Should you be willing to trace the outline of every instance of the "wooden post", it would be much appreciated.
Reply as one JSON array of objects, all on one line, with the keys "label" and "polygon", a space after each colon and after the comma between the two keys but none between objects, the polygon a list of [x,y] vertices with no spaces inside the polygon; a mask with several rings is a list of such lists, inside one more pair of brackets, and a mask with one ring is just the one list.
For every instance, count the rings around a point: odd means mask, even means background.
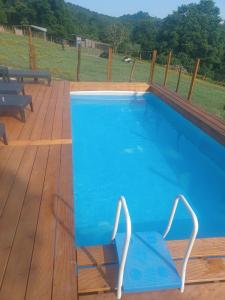
[{"label": "wooden post", "polygon": [[176,88],[175,92],[176,90],[176,93],[178,93],[180,82],[182,71],[182,66],[180,66],[179,71],[178,79]]},{"label": "wooden post", "polygon": [[168,55],[166,68],[165,69],[165,73],[164,82],[163,86],[165,87],[167,82],[168,72],[171,61],[172,53],[172,51],[170,51]]},{"label": "wooden post", "polygon": [[30,47],[31,53],[31,68],[32,70],[36,70],[37,69],[36,58],[36,49],[34,45],[31,45],[31,49]]},{"label": "wooden post", "polygon": [[33,62],[32,55],[32,34],[31,29],[32,28],[28,27],[28,38],[29,54],[29,68],[32,69]]},{"label": "wooden post", "polygon": [[110,47],[108,50],[108,57],[107,72],[107,79],[108,81],[112,81],[112,63],[113,53],[113,49]]},{"label": "wooden post", "polygon": [[80,81],[80,71],[81,57],[81,47],[80,44],[77,48],[77,81]]},{"label": "wooden post", "polygon": [[157,50],[153,50],[151,63],[150,72],[150,76],[149,80],[151,84],[152,83],[154,78],[154,71],[155,65],[157,54]]},{"label": "wooden post", "polygon": [[188,95],[188,101],[191,101],[193,90],[193,89],[197,75],[199,67],[200,61],[199,57],[196,61],[194,71],[193,73],[191,82]]},{"label": "wooden post", "polygon": [[32,70],[36,70],[37,66],[36,61],[36,50],[34,44],[33,46],[32,37],[32,32],[30,26],[28,30],[29,32],[28,38],[29,52],[29,68]]},{"label": "wooden post", "polygon": [[136,63],[136,59],[134,59],[131,70],[129,81],[132,82],[133,78],[134,70],[135,72]]}]

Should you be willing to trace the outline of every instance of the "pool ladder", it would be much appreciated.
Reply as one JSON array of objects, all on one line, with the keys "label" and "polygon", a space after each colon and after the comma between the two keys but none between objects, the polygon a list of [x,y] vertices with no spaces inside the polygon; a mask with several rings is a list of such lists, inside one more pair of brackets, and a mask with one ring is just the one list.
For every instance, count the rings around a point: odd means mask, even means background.
[{"label": "pool ladder", "polygon": [[[183,293],[185,282],[187,265],[198,231],[198,220],[195,213],[186,199],[183,195],[178,195],[175,199],[167,227],[163,236],[155,232],[148,232],[132,233],[131,219],[125,198],[121,196],[118,201],[112,237],[112,240],[115,244],[117,252],[119,264],[117,287],[117,298],[120,299],[122,294],[122,287],[125,292],[137,292],[151,290],[174,288],[179,288]],[[166,245],[165,239],[170,231],[178,204],[181,200],[182,201],[190,214],[193,222],[193,228],[183,260],[181,276],[177,272],[175,264],[171,257]],[[123,207],[126,223],[126,233],[117,233],[122,206]],[[146,260],[140,270],[140,250],[146,255]],[[152,269],[156,270],[153,277],[150,278],[153,273]],[[136,273],[140,275],[139,277],[133,273]]]}]

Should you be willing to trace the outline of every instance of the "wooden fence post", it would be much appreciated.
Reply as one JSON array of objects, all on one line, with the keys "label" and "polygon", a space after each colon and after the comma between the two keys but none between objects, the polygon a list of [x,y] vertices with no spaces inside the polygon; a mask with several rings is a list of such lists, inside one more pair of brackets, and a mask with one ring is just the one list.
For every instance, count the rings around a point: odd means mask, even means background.
[{"label": "wooden fence post", "polygon": [[155,65],[157,54],[157,50],[153,50],[151,63],[150,72],[150,76],[149,80],[151,84],[153,81],[154,75],[154,71]]},{"label": "wooden fence post", "polygon": [[130,75],[129,82],[132,82],[134,73],[135,71],[136,63],[136,59],[134,59],[132,66]]},{"label": "wooden fence post", "polygon": [[108,81],[112,81],[112,65],[113,53],[113,49],[110,47],[108,50],[108,57],[107,72],[107,79]]},{"label": "wooden fence post", "polygon": [[37,69],[36,58],[36,49],[34,45],[33,46],[32,37],[32,32],[30,26],[28,29],[29,34],[28,37],[29,53],[29,67],[31,70],[35,70]]},{"label": "wooden fence post", "polygon": [[178,92],[180,83],[182,71],[182,66],[180,66],[179,71],[178,79],[176,88],[175,92],[176,91],[177,94]]},{"label": "wooden fence post", "polygon": [[32,28],[28,27],[28,38],[29,54],[29,68],[32,69],[32,34],[31,29]]},{"label": "wooden fence post", "polygon": [[172,53],[172,51],[170,51],[168,55],[166,68],[165,69],[165,73],[164,82],[163,86],[165,87],[167,82],[168,72],[171,61]]},{"label": "wooden fence post", "polygon": [[193,90],[193,89],[197,75],[199,67],[200,61],[199,57],[196,61],[194,71],[193,73],[191,82],[188,95],[188,101],[191,101]]},{"label": "wooden fence post", "polygon": [[81,48],[80,44],[77,48],[77,79],[76,77],[77,81],[80,81],[80,71],[81,57]]},{"label": "wooden fence post", "polygon": [[30,49],[31,57],[31,68],[32,70],[36,70],[37,69],[36,58],[36,49],[34,45],[31,45]]}]

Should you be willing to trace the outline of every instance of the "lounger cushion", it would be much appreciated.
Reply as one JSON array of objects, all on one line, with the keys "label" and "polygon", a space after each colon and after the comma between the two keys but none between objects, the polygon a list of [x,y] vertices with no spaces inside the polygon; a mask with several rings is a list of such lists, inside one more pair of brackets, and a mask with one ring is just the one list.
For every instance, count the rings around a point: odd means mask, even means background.
[{"label": "lounger cushion", "polygon": [[24,89],[24,85],[22,83],[14,82],[10,82],[0,81],[0,94],[14,94],[14,95],[18,94],[23,93]]},{"label": "lounger cushion", "polygon": [[0,77],[4,78],[8,76],[8,68],[4,66],[0,65]]},{"label": "lounger cushion", "polygon": [[6,95],[0,94],[0,110],[14,108],[23,108],[25,107],[32,102],[32,97],[30,96],[12,95]]},{"label": "lounger cushion", "polygon": [[51,73],[47,71],[43,70],[25,70],[9,69],[8,74],[9,77],[24,78],[44,78],[51,79]]},{"label": "lounger cushion", "polygon": [[3,136],[5,132],[5,129],[4,124],[0,123],[0,137],[4,137]]}]

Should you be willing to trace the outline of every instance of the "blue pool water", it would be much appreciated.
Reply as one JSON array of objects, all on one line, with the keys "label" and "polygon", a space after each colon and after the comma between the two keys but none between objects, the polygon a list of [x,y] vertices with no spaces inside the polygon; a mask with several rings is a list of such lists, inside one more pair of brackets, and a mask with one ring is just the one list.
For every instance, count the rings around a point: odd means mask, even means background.
[{"label": "blue pool water", "polygon": [[[126,198],[131,217],[133,230],[156,230],[163,232],[167,223],[174,198],[179,193],[184,194],[197,214],[199,221],[199,237],[225,236],[225,148],[194,125],[157,97],[150,93],[146,93],[142,95],[77,95],[71,96],[74,188],[75,210],[75,230],[77,246],[85,245],[104,244],[110,242],[118,197],[123,194]],[[190,237],[191,220],[181,203],[178,209],[175,222],[170,234],[169,238],[173,239]],[[124,219],[119,230],[124,231]]]}]

